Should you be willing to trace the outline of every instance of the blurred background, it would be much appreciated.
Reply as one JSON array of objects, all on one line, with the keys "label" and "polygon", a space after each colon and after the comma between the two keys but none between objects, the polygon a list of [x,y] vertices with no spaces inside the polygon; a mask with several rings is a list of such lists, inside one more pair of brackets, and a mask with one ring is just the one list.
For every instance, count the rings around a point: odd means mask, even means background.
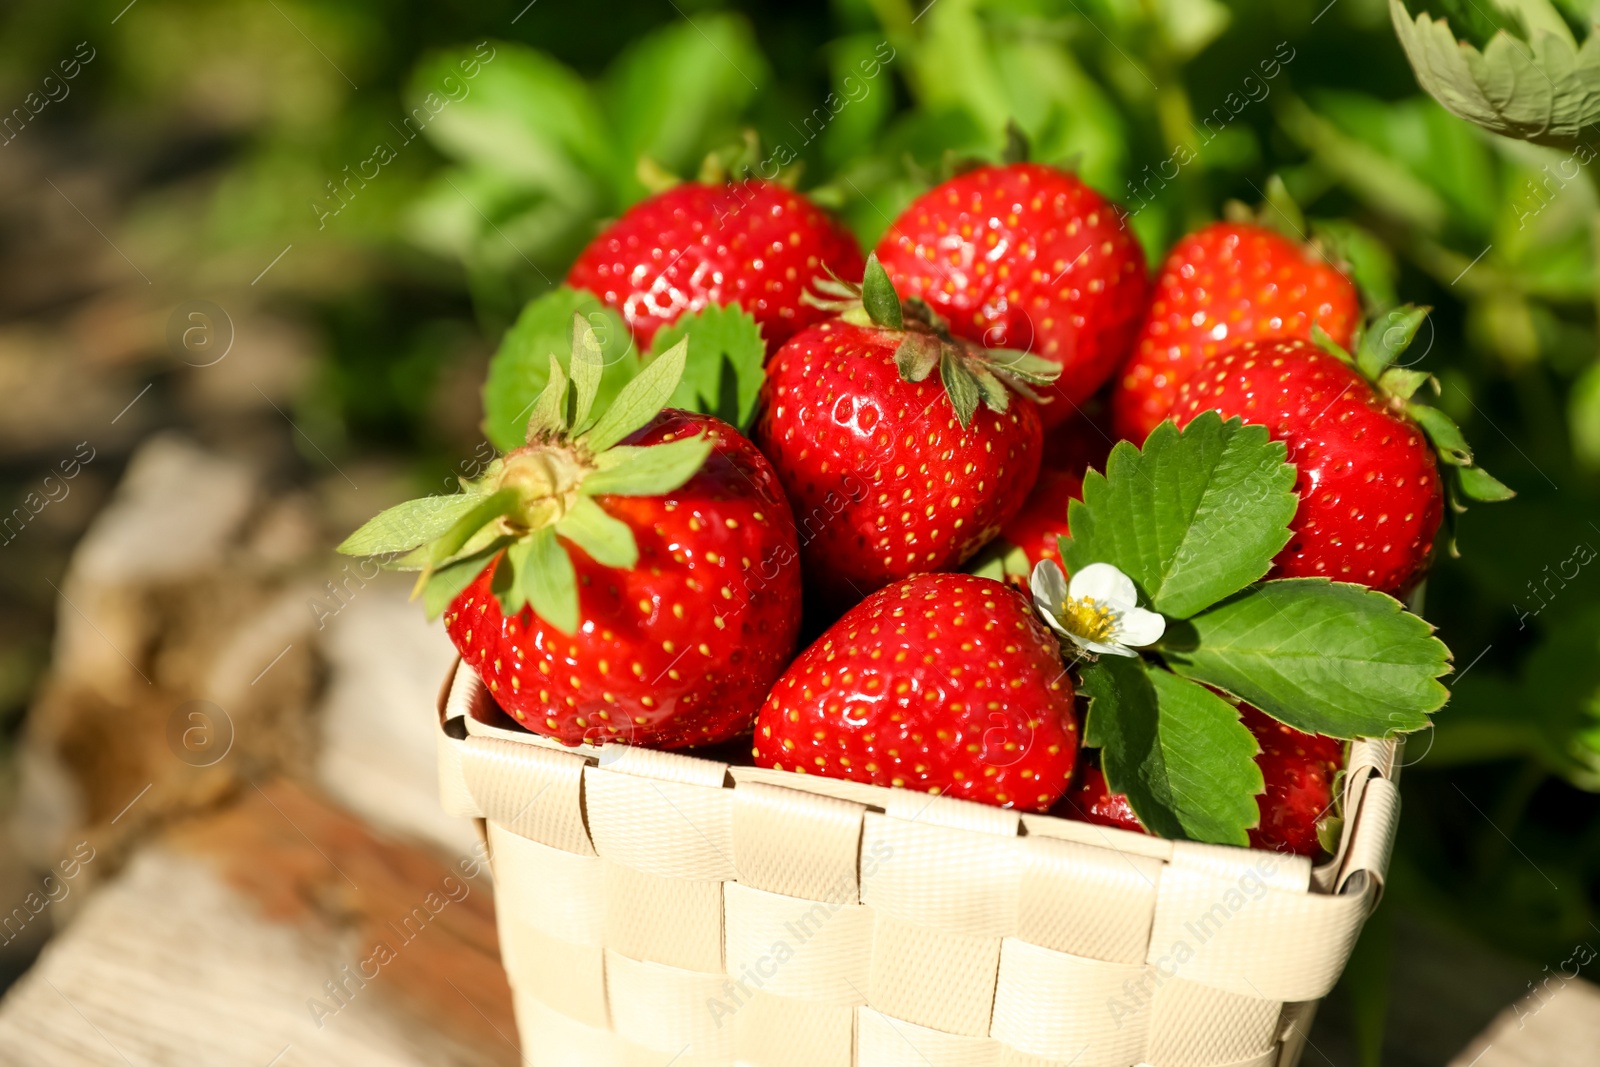
[{"label": "blurred background", "polygon": [[486,878],[370,991],[338,998],[323,986],[382,922],[471,854],[472,835],[435,812],[427,705],[451,655],[394,584],[332,557],[331,546],[378,507],[425,492],[485,458],[478,394],[492,348],[524,302],[555,284],[598,225],[645,195],[640,158],[682,176],[749,128],[868,244],[950,158],[998,155],[1013,118],[1044,161],[1068,164],[1129,210],[1149,257],[1280,176],[1319,240],[1349,262],[1375,313],[1407,300],[1435,308],[1420,340],[1446,409],[1518,500],[1463,517],[1460,559],[1442,559],[1427,587],[1427,612],[1457,656],[1453,702],[1407,752],[1404,818],[1386,901],[1313,1029],[1307,1064],[1447,1064],[1519,996],[1521,1018],[1586,975],[1600,943],[1600,566],[1600,394],[1595,157],[1496,137],[1450,115],[1418,88],[1382,0],[835,0],[829,4],[418,0],[32,0],[0,10],[0,805],[12,830],[0,849],[1,933],[0,1059],[18,1062],[515,1063],[514,1034],[495,954]]}]

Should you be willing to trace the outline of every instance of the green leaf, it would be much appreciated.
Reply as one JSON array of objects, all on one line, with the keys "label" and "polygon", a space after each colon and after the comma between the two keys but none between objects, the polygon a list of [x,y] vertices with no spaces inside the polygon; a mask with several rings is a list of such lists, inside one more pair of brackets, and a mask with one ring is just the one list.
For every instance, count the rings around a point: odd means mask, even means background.
[{"label": "green leaf", "polygon": [[625,386],[581,440],[595,453],[603,452],[648,423],[666,405],[683,377],[686,363],[687,340],[680,341],[653,359]]},{"label": "green leaf", "polygon": [[596,181],[613,167],[612,140],[590,89],[576,73],[548,55],[516,43],[496,41],[434,54],[419,65],[408,95],[418,111],[432,118],[422,126],[428,138],[448,156],[487,167],[517,179],[523,186],[548,190],[571,204],[587,203],[604,184]]},{"label": "green leaf", "polygon": [[603,411],[637,370],[638,358],[632,337],[622,320],[591,294],[563,286],[528,303],[506,334],[491,362],[484,393],[485,431],[492,443],[503,452],[522,446],[532,408],[548,381],[550,355],[554,352],[565,365],[568,359],[574,315],[582,315],[594,331],[600,346],[604,373],[594,401],[595,407]]},{"label": "green leaf", "polygon": [[1190,619],[1187,625],[1170,628],[1160,647],[1161,655],[1176,673],[1225,690],[1298,730],[1341,738],[1389,736],[1426,727],[1429,714],[1443,706],[1449,694],[1438,679],[1450,670],[1450,653],[1424,620],[1410,613],[1394,598],[1360,586],[1317,579],[1288,579],[1260,583]]},{"label": "green leaf", "polygon": [[944,346],[940,361],[940,374],[945,391],[951,402],[958,420],[963,429],[969,426],[976,411],[980,398],[979,385],[954,346]]},{"label": "green leaf", "polygon": [[572,320],[571,373],[574,394],[571,419],[568,425],[574,434],[580,434],[588,429],[590,415],[604,375],[604,358],[594,330],[582,315],[575,313]]},{"label": "green leaf", "polygon": [[364,556],[403,552],[433,540],[443,534],[483,499],[479,496],[465,493],[445,496],[431,496],[405,502],[387,509],[367,522],[340,544],[337,551],[347,555]]},{"label": "green leaf", "polygon": [[503,489],[487,497],[481,498],[479,503],[459,519],[445,532],[427,546],[427,562],[429,566],[438,566],[458,553],[476,535],[492,521],[511,512],[520,501],[519,493],[509,489]]},{"label": "green leaf", "polygon": [[910,382],[924,381],[939,363],[941,346],[937,338],[925,333],[907,333],[897,348],[895,355],[897,369],[903,380]]},{"label": "green leaf", "polygon": [[1365,228],[1344,219],[1319,219],[1311,222],[1312,234],[1327,248],[1331,262],[1341,264],[1362,295],[1367,306],[1377,309],[1391,308],[1398,302],[1396,287],[1397,267],[1392,253],[1387,245]]},{"label": "green leaf", "polygon": [[868,255],[862,285],[862,303],[872,323],[878,326],[894,330],[903,330],[903,314],[900,300],[886,271],[873,253]]},{"label": "green leaf", "polygon": [[561,547],[552,528],[547,527],[534,531],[526,540],[527,556],[518,576],[519,582],[533,611],[544,621],[563,633],[570,635],[576,632],[579,620],[578,590],[575,569],[565,549]]},{"label": "green leaf", "polygon": [[1600,52],[1596,34],[1590,33],[1580,48],[1561,17],[1546,3],[1489,4],[1514,10],[1541,32],[1528,34],[1532,42],[1518,40],[1516,33],[1493,33],[1480,48],[1458,41],[1449,22],[1424,12],[1413,16],[1400,0],[1390,0],[1391,15],[1401,44],[1422,87],[1453,114],[1503,136],[1569,149],[1589,135],[1586,129],[1600,117],[1600,108],[1589,82]]},{"label": "green leaf", "polygon": [[576,545],[602,566],[630,569],[637,563],[639,554],[632,529],[626,524],[608,514],[590,497],[580,496],[569,511],[555,526],[555,533]]},{"label": "green leaf", "polygon": [[1090,700],[1084,743],[1100,747],[1102,768],[1111,791],[1125,793],[1144,826],[1160,836],[1246,846],[1249,831],[1260,819],[1255,796],[1265,790],[1262,775],[1254,760],[1259,746],[1233,706],[1200,686],[1158,668],[1147,668],[1144,659],[1107,656],[1081,669],[1082,688]]},{"label": "green leaf", "polygon": [[1515,492],[1478,466],[1463,466],[1455,468],[1460,495],[1470,500],[1487,503],[1506,501],[1516,496]]},{"label": "green leaf", "polygon": [[1408,306],[1393,310],[1381,320],[1374,321],[1362,334],[1355,354],[1357,366],[1369,381],[1376,381],[1410,345],[1419,327],[1427,319],[1428,309]]},{"label": "green leaf", "polygon": [[501,537],[472,555],[453,561],[431,573],[425,582],[422,594],[426,616],[430,619],[437,618],[461,592],[469,586],[496,555],[512,542],[509,538]]},{"label": "green leaf", "polygon": [[568,378],[556,356],[552,353],[549,357],[549,367],[547,383],[535,403],[529,418],[525,440],[530,443],[541,437],[563,435],[568,427],[566,422],[568,387]]},{"label": "green leaf", "polygon": [[1419,424],[1433,445],[1441,460],[1447,464],[1459,466],[1471,465],[1473,461],[1471,449],[1460,430],[1452,419],[1441,410],[1427,405],[1410,403],[1406,405],[1406,413]]},{"label": "green leaf", "polygon": [[[766,348],[758,322],[738,305],[709,305],[696,313],[684,316],[656,333],[652,348],[658,353],[687,338],[688,347],[683,375],[667,406],[715,415],[744,432],[750,426],[765,376]],[[725,369],[731,367],[732,377],[728,377]]]},{"label": "green leaf", "polygon": [[679,488],[701,468],[714,447],[712,441],[704,435],[647,446],[615,446],[600,457],[600,469],[584,478],[579,491],[586,496],[609,494],[631,496],[659,495]]},{"label": "green leaf", "polygon": [[[619,166],[631,168],[636,159],[646,156],[677,174],[691,173],[703,155],[735,128],[760,87],[771,84],[770,70],[745,19],[732,14],[696,13],[692,20],[675,20],[628,43],[606,73],[603,97],[615,136]],[[635,197],[645,192],[631,173],[619,174]]]},{"label": "green leaf", "polygon": [[1070,538],[1062,538],[1061,547],[1069,572],[1096,562],[1109,562],[1131,577],[1158,612],[1182,619],[1240,590],[1267,573],[1273,558],[1289,540],[1288,524],[1296,511],[1295,470],[1284,462],[1285,445],[1269,440],[1267,428],[1206,412],[1180,432],[1168,421],[1149,436],[1142,452],[1129,442],[1119,442],[1110,455],[1105,476],[1091,470],[1085,478],[1083,499],[1069,505]]},{"label": "green leaf", "polygon": [[524,538],[515,541],[509,545],[502,560],[491,577],[491,590],[498,600],[502,614],[508,618],[517,616],[528,603],[525,576],[528,569],[528,556],[533,547],[531,539]]},{"label": "green leaf", "polygon": [[1386,395],[1408,401],[1423,384],[1429,381],[1432,377],[1429,373],[1398,367],[1391,367],[1382,373],[1378,383],[1380,391]]}]

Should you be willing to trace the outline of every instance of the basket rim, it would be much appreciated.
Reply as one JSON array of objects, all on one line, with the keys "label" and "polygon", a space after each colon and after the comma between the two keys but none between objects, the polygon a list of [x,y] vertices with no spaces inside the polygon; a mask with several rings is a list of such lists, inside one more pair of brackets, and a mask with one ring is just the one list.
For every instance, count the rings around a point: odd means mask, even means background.
[{"label": "basket rim", "polygon": [[[951,797],[933,797],[908,790],[724,762],[684,752],[647,749],[619,744],[570,746],[529,731],[500,708],[474,668],[458,657],[446,676],[437,700],[441,744],[465,745],[477,737],[581,756],[590,767],[651,778],[665,778],[725,789],[755,783],[851,801],[875,812],[917,818],[937,804],[939,814],[929,821],[1017,836],[1041,836],[1169,862],[1178,848],[1211,851],[1221,860],[1235,862],[1264,851],[1241,846],[1180,842],[1047,814],[1023,813]],[[1290,881],[1313,894],[1359,894],[1373,889],[1373,907],[1381,896],[1392,844],[1393,825],[1374,828],[1363,817],[1368,785],[1375,777],[1398,783],[1404,739],[1353,739],[1344,774],[1344,823],[1338,850],[1318,865],[1301,856],[1274,853],[1304,874],[1289,873]],[[1363,841],[1366,834],[1386,834],[1387,840]]]}]

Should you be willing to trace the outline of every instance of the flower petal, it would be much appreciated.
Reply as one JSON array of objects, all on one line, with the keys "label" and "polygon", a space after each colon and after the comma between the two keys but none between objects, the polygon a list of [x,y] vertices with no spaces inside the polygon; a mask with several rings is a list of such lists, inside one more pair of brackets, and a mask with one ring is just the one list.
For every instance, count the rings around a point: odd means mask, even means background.
[{"label": "flower petal", "polygon": [[1135,657],[1139,654],[1125,645],[1115,642],[1104,643],[1098,642],[1085,642],[1084,646],[1088,651],[1099,654],[1115,655],[1125,657]]},{"label": "flower petal", "polygon": [[1041,560],[1035,567],[1031,575],[1030,584],[1035,606],[1045,617],[1053,621],[1067,597],[1068,587],[1065,575],[1060,566],[1051,560]]},{"label": "flower petal", "polygon": [[1115,636],[1118,641],[1126,645],[1138,647],[1151,645],[1163,636],[1165,629],[1165,618],[1158,613],[1135,607],[1124,608],[1116,628]]},{"label": "flower petal", "polygon": [[1072,575],[1068,593],[1074,599],[1089,597],[1101,603],[1123,608],[1137,605],[1137,593],[1133,581],[1112,564],[1100,562],[1091,564]]}]

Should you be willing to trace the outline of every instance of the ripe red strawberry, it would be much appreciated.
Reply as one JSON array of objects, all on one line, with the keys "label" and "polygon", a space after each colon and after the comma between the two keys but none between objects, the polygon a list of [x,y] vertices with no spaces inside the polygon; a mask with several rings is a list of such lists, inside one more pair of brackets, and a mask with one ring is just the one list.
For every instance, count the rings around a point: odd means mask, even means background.
[{"label": "ripe red strawberry", "polygon": [[1147,295],[1146,265],[1140,245],[1122,219],[1122,212],[1070,173],[1039,164],[1017,163],[977,168],[940,185],[914,200],[889,228],[876,252],[902,295],[922,298],[948,320],[953,333],[990,347],[1029,351],[1063,368],[1041,413],[1047,427],[1065,419],[1110,376],[1126,355]]},{"label": "ripe red strawberry", "polygon": [[534,407],[527,444],[492,463],[484,478],[456,497],[432,497],[385,512],[342,546],[351,552],[411,553],[400,562],[422,569],[429,609],[444,610],[446,628],[464,660],[478,671],[500,706],[529,729],[569,744],[615,740],[666,748],[721,741],[748,730],[762,699],[791,656],[800,621],[798,548],[791,512],[768,462],[749,441],[715,417],[659,408],[683,374],[684,346],[679,344],[648,365],[597,418],[590,413],[601,371],[599,349],[580,317],[572,373],[578,401],[569,405],[566,376],[552,357],[551,382]]},{"label": "ripe red strawberry", "polygon": [[752,179],[724,184],[683,183],[636,204],[590,243],[568,273],[567,284],[591,292],[622,314],[642,347],[648,347],[656,330],[709,304],[739,304],[759,322],[770,353],[797,331],[827,316],[825,312],[803,303],[800,297],[813,280],[829,271],[848,280],[861,276],[862,256],[854,237],[803,195],[771,182]]},{"label": "ripe red strawberry", "polygon": [[1125,794],[1111,792],[1097,758],[1087,749],[1080,759],[1072,788],[1063,800],[1058,814],[1070,819],[1142,833],[1147,833]]},{"label": "ripe red strawberry", "polygon": [[1260,800],[1261,824],[1250,832],[1251,847],[1283,850],[1314,858],[1322,851],[1318,833],[1319,822],[1334,814],[1334,780],[1344,761],[1344,742],[1323,736],[1306,734],[1275,721],[1250,705],[1240,705],[1241,717],[1262,746],[1256,760],[1265,781],[1265,791]]},{"label": "ripe red strawberry", "polygon": [[926,574],[907,579],[878,591],[847,613],[795,661],[773,688],[757,719],[754,753],[758,765],[941,794],[1030,811],[1045,811],[1066,791],[1079,742],[1071,683],[1062,665],[1058,642],[1021,595],[989,579],[959,574]]},{"label": "ripe red strawberry", "polygon": [[[1240,705],[1241,719],[1256,737],[1262,749],[1255,759],[1265,781],[1265,790],[1258,798],[1260,824],[1249,832],[1250,847],[1288,852],[1314,858],[1323,851],[1318,835],[1319,823],[1334,814],[1333,784],[1344,759],[1342,741],[1322,736],[1305,734],[1275,721],[1249,705]],[[1075,785],[1063,802],[1061,812],[1066,818],[1145,833],[1125,794],[1111,793],[1097,761],[1086,753],[1078,768]]]},{"label": "ripe red strawberry", "polygon": [[1324,577],[1398,594],[1406,590],[1428,565],[1443,509],[1443,485],[1427,435],[1407,414],[1408,404],[1375,390],[1358,369],[1307,340],[1249,341],[1207,361],[1179,390],[1175,418],[1181,427],[1205,409],[1267,426],[1273,438],[1288,445],[1288,462],[1297,465],[1299,506],[1291,525],[1292,537],[1267,577]]},{"label": "ripe red strawberry", "polygon": [[1319,325],[1340,345],[1348,345],[1359,320],[1359,295],[1352,281],[1313,250],[1261,225],[1219,221],[1181,239],[1164,261],[1129,361],[1119,373],[1111,398],[1117,436],[1139,443],[1172,412],[1179,387],[1205,359],[1242,341],[1284,337],[1310,339],[1312,326]]},{"label": "ripe red strawberry", "polygon": [[990,540],[1021,506],[1038,472],[1041,434],[1036,405],[1013,401],[999,377],[1018,375],[1031,382],[1029,368],[1054,370],[1037,360],[1005,365],[990,362],[987,351],[941,336],[938,326],[905,317],[880,267],[869,260],[867,280],[877,278],[892,309],[881,326],[854,314],[804,330],[775,353],[769,364],[753,438],[771,461],[799,517],[804,574],[820,606],[839,611],[893,580],[919,572],[957,568]]}]

